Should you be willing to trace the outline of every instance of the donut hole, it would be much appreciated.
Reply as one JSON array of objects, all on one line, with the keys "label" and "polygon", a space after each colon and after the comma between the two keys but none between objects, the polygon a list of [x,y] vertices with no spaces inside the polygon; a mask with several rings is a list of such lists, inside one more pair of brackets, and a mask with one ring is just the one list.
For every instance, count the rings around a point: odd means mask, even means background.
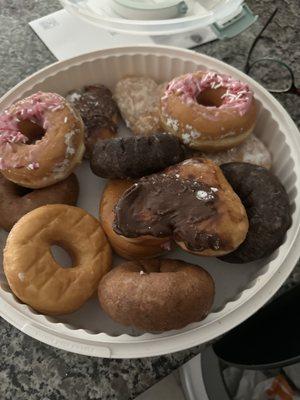
[{"label": "donut hole", "polygon": [[55,261],[63,268],[72,268],[74,263],[73,262],[73,256],[70,250],[66,248],[67,247],[59,243],[55,243],[57,244],[54,244],[50,247],[51,253]]},{"label": "donut hole", "polygon": [[201,92],[197,97],[197,103],[206,107],[219,107],[222,105],[223,101],[222,96],[225,92],[225,89],[221,88],[219,89],[208,89]]},{"label": "donut hole", "polygon": [[21,121],[18,123],[18,127],[21,133],[28,138],[28,139],[29,140],[25,143],[29,145],[31,144],[35,144],[35,143],[43,138],[46,132],[46,131],[43,127],[36,123],[30,120],[23,120],[25,121]]},{"label": "donut hole", "polygon": [[29,194],[35,190],[33,189],[32,189],[20,186],[16,186],[16,192],[17,196],[22,197],[23,197]]}]

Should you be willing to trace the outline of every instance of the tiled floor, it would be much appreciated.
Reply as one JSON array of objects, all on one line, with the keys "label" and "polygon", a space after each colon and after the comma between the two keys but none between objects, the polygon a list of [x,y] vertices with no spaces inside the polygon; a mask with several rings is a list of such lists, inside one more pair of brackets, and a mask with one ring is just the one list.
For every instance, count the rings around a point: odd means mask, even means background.
[{"label": "tiled floor", "polygon": [[185,400],[184,394],[180,385],[179,377],[177,371],[164,379],[145,392],[143,394],[136,398],[136,400]]}]

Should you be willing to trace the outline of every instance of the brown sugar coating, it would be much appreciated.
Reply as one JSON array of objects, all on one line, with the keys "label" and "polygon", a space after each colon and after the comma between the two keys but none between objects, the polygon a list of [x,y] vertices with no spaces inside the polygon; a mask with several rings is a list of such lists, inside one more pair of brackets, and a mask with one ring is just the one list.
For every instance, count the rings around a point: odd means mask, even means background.
[{"label": "brown sugar coating", "polygon": [[114,223],[115,232],[128,238],[136,238],[147,234],[156,237],[163,237],[172,236],[177,243],[185,250],[201,255],[212,256],[229,253],[239,246],[245,238],[248,228],[248,222],[246,212],[241,202],[224,177],[220,169],[211,160],[195,159],[190,159],[171,167],[161,173],[149,176],[141,179],[125,192],[117,204],[115,211],[116,215]]},{"label": "brown sugar coating", "polygon": [[90,162],[92,171],[97,175],[106,178],[114,179],[137,178],[162,170],[168,166],[178,163],[186,158],[187,152],[184,146],[180,143],[179,139],[171,135],[160,133],[158,134],[149,136],[125,137],[108,140],[98,140],[93,151]]},{"label": "brown sugar coating", "polygon": [[45,188],[32,190],[21,187],[14,183],[7,180],[2,176],[0,176],[0,226],[6,230],[9,231],[18,220],[24,215],[36,208],[49,204],[63,204],[74,205],[76,204],[79,192],[79,185],[76,177],[73,173],[65,180]]},{"label": "brown sugar coating", "polygon": [[222,164],[221,168],[225,176],[241,199],[247,212],[249,223],[249,229],[245,241],[232,253],[221,258],[225,261],[235,263],[243,263],[253,261],[268,256],[282,244],[286,233],[291,224],[291,213],[288,195],[278,178],[265,168],[246,163],[233,162],[235,163]]},{"label": "brown sugar coating", "polygon": [[99,287],[99,299],[102,308],[110,317],[119,323],[137,328],[144,331],[155,332],[160,332],[175,329],[180,329],[189,324],[204,319],[211,309],[214,298],[214,283],[209,273],[200,267],[177,260],[163,259],[127,262],[120,265],[108,273],[101,281]]},{"label": "brown sugar coating", "polygon": [[117,104],[113,99],[111,91],[103,85],[90,85],[80,89],[72,91],[67,95],[67,99],[75,108],[80,113],[86,129],[86,138],[85,142],[88,154],[90,154],[97,139],[107,139],[115,136],[117,132],[117,126],[119,115]]}]

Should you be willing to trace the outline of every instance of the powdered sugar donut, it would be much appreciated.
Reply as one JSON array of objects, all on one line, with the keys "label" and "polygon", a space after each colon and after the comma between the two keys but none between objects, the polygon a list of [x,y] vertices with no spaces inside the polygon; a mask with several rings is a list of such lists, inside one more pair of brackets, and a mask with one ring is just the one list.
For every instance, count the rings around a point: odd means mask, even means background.
[{"label": "powdered sugar donut", "polygon": [[217,152],[213,153],[202,153],[196,152],[195,156],[207,159],[211,159],[215,164],[219,165],[231,162],[241,162],[248,163],[264,167],[270,170],[272,162],[271,154],[262,141],[252,134],[241,144],[237,146],[230,149]]},{"label": "powdered sugar donut", "polygon": [[46,187],[62,180],[69,176],[77,164],[81,161],[84,151],[84,130],[81,118],[59,94],[38,92],[14,104],[5,110],[0,116],[0,171],[7,179],[25,187],[34,188]]},{"label": "powdered sugar donut", "polygon": [[126,124],[132,131],[135,135],[149,135],[161,132],[163,132],[160,121],[160,99],[166,86],[165,84],[159,85],[151,78],[143,77],[128,77],[119,81],[116,86],[114,96]]},{"label": "powdered sugar donut", "polygon": [[248,85],[229,76],[212,72],[196,71],[176,78],[170,82],[161,101],[161,121],[165,130],[180,137],[185,144],[193,148],[205,151],[217,151],[233,147],[243,142],[252,131],[255,124],[257,111],[253,94]]}]

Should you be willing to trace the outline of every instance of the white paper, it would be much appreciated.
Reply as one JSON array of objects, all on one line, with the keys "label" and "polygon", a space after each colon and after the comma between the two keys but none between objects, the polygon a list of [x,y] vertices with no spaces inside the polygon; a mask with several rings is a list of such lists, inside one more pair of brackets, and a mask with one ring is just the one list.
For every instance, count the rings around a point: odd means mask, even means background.
[{"label": "white paper", "polygon": [[111,32],[86,22],[64,10],[61,10],[54,13],[31,22],[29,24],[39,37],[58,60],[62,60],[76,56],[87,52],[126,45],[159,44],[188,48],[211,41],[216,39],[216,36],[210,27],[200,29],[189,33],[179,34],[160,37],[152,37],[122,34]]}]

